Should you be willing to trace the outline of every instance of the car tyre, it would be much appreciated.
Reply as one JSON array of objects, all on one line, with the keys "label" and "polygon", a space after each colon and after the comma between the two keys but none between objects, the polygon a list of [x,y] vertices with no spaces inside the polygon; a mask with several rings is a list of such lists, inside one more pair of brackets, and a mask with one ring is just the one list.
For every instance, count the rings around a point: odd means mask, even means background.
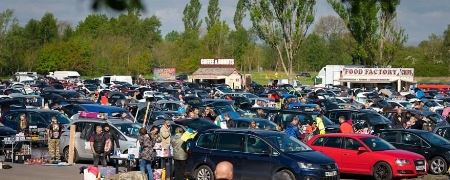
[{"label": "car tyre", "polygon": [[389,164],[388,164],[384,162],[378,162],[373,168],[373,176],[375,180],[389,180],[393,179],[392,169]]},{"label": "car tyre", "polygon": [[203,165],[201,166],[195,170],[195,174],[194,172],[195,178],[197,180],[214,180],[215,178],[214,179],[214,174],[210,167],[206,166],[207,165]]},{"label": "car tyre", "polygon": [[[68,159],[69,155],[69,148],[68,146],[64,148],[63,152],[63,156],[64,160],[68,161],[69,157]],[[78,154],[76,148],[74,148],[74,161],[73,161],[74,163],[78,162],[79,156],[78,158]]]},{"label": "car tyre", "polygon": [[429,164],[430,164],[430,168],[429,168],[431,173],[434,174],[443,174],[447,173],[448,167],[447,162],[441,157],[437,156],[432,159]]},{"label": "car tyre", "polygon": [[282,170],[277,172],[273,175],[272,179],[277,179],[290,180],[294,180],[296,179],[294,175],[291,171],[287,170]]}]

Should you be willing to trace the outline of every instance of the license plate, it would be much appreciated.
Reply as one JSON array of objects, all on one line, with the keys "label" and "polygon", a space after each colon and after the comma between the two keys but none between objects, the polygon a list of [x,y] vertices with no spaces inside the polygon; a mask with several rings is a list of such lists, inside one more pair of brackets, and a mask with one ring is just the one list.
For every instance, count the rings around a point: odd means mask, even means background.
[{"label": "license plate", "polygon": [[425,166],[416,166],[416,170],[419,171],[424,171],[425,170]]},{"label": "license plate", "polygon": [[330,172],[325,172],[325,176],[328,176],[326,177],[331,176],[336,176],[337,175],[337,171],[332,171]]}]

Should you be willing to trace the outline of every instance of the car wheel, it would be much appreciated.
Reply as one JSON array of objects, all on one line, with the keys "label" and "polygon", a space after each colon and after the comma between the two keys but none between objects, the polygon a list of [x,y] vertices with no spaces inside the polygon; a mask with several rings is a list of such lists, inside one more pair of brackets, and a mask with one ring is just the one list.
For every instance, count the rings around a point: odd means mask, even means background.
[{"label": "car wheel", "polygon": [[445,174],[447,171],[448,166],[447,165],[446,161],[441,157],[435,157],[431,160],[430,165],[430,172],[433,174]]},{"label": "car wheel", "polygon": [[295,175],[294,177],[293,173],[288,170],[281,170],[283,171],[279,171],[274,174],[272,178],[272,179],[276,179],[291,180],[295,180]]},{"label": "car wheel", "polygon": [[[64,160],[68,161],[69,157],[69,147],[65,147],[63,151],[63,156]],[[74,148],[74,161],[72,162],[76,163],[78,160],[79,159],[78,156],[76,148]]]},{"label": "car wheel", "polygon": [[380,162],[376,164],[373,169],[373,177],[377,180],[391,180],[393,175],[392,174],[392,170],[388,163],[382,162]]},{"label": "car wheel", "polygon": [[214,180],[214,175],[212,169],[205,165],[203,165],[201,166],[195,170],[195,174],[194,172],[195,178],[197,180]]}]

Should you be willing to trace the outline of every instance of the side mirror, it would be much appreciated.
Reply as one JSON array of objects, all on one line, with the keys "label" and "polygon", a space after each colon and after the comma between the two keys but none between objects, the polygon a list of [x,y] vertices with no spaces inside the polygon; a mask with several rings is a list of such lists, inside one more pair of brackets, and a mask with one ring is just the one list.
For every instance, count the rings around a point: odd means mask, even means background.
[{"label": "side mirror", "polygon": [[364,147],[359,147],[358,150],[358,152],[367,152],[368,150]]}]

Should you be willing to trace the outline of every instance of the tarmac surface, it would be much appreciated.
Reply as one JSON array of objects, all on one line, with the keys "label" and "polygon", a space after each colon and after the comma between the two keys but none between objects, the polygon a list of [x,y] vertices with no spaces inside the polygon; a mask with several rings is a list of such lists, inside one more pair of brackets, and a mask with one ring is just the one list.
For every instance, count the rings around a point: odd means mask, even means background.
[{"label": "tarmac surface", "polygon": [[[4,164],[12,165],[12,169],[0,169],[0,180],[83,180],[83,174],[80,174],[80,167],[89,165],[93,162],[85,161],[79,164],[75,164],[70,166],[55,166],[33,165],[29,165],[21,164],[6,162]],[[450,177],[445,175],[440,176],[432,175],[428,175],[423,177],[415,178],[415,180],[449,180]],[[369,176],[342,175],[341,176],[341,180],[359,180],[357,179],[366,180],[374,179]],[[39,148],[33,150],[33,155],[37,156],[41,155],[46,156],[45,150]],[[124,172],[126,168],[119,168],[120,172]]]},{"label": "tarmac surface", "polygon": [[[77,164],[70,166],[52,166],[34,165],[30,165],[6,163],[13,167],[10,169],[0,169],[0,179],[9,180],[83,180],[83,175],[79,173],[79,168],[83,166],[87,166],[89,164]],[[450,179],[448,176],[442,176],[428,175],[424,177],[416,178],[417,180],[421,179],[428,180],[446,180]],[[363,180],[374,179],[367,176],[357,176],[343,175],[341,180],[359,179]]]}]

